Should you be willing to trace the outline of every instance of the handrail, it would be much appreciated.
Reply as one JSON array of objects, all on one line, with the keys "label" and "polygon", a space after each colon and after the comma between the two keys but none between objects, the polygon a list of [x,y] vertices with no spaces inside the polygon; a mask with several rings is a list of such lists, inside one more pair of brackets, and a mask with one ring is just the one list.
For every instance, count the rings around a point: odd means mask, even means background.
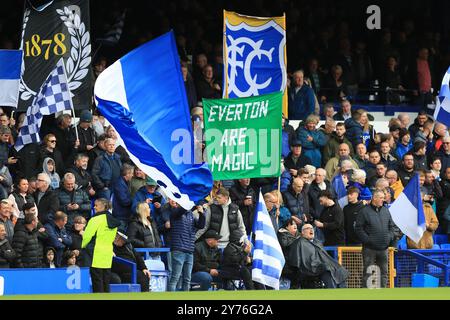
[{"label": "handrail", "polygon": [[168,253],[170,252],[170,248],[163,247],[161,248],[135,248],[136,252],[141,253],[145,253],[145,259],[150,259],[150,254],[153,253]]},{"label": "handrail", "polygon": [[136,267],[136,263],[133,262],[129,260],[118,257],[113,257],[113,260],[120,264],[124,264],[130,266],[131,268],[132,273],[131,276],[131,280],[132,284],[136,284],[137,282]]}]

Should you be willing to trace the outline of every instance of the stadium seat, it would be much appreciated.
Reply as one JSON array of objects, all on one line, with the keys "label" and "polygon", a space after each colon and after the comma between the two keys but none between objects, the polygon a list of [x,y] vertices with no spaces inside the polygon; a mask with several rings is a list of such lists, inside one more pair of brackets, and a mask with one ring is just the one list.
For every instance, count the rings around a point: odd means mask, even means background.
[{"label": "stadium seat", "polygon": [[434,236],[433,234],[434,243],[439,245],[443,244],[447,244],[448,242],[448,236],[445,234],[435,234]]},{"label": "stadium seat", "polygon": [[441,249],[450,250],[450,244],[446,243],[447,244],[441,244],[440,247]]},{"label": "stadium seat", "polygon": [[407,248],[406,236],[404,236],[398,241],[397,248],[400,250],[406,250]]},{"label": "stadium seat", "polygon": [[440,250],[441,248],[441,246],[437,244],[434,244],[432,248],[434,250]]}]

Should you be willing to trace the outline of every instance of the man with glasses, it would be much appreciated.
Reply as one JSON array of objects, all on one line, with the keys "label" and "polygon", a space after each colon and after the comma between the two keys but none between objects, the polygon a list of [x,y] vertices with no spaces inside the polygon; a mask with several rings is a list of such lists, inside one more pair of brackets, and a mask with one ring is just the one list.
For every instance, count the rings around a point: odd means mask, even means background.
[{"label": "man with glasses", "polygon": [[444,137],[442,141],[442,145],[440,149],[437,153],[436,155],[441,159],[442,168],[444,169],[450,167],[450,137],[446,136],[448,137]]},{"label": "man with glasses", "polygon": [[54,214],[59,210],[60,202],[56,191],[51,190],[50,185],[51,181],[49,176],[45,173],[40,173],[37,178],[37,184],[36,182],[37,189],[34,193],[35,202],[37,206],[38,212],[38,219],[43,225],[54,219]]},{"label": "man with glasses", "polygon": [[40,151],[40,161],[41,166],[46,158],[50,158],[54,160],[55,170],[61,178],[65,172],[65,164],[61,152],[56,148],[57,142],[56,137],[52,134],[47,134],[44,138],[43,145]]},{"label": "man with glasses", "polygon": [[414,174],[414,157],[411,151],[410,153],[406,153],[403,157],[402,164],[397,171],[399,177],[404,187],[407,185]]}]

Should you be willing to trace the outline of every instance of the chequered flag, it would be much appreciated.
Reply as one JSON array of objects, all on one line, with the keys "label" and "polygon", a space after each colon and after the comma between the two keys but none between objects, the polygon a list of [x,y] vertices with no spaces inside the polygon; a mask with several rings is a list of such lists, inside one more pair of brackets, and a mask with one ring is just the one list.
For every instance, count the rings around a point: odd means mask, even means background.
[{"label": "chequered flag", "polygon": [[68,85],[63,60],[60,59],[41,87],[38,94],[35,97],[31,106],[27,109],[27,113],[21,128],[14,147],[18,151],[27,144],[35,142],[40,142],[39,132],[43,116],[53,114],[60,111],[72,109],[72,103],[71,96]]}]

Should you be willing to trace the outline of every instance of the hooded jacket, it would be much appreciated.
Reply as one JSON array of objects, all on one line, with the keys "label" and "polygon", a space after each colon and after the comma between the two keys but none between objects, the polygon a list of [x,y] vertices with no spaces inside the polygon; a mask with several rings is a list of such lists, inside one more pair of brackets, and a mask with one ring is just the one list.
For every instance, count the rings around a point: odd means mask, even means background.
[{"label": "hooded jacket", "polygon": [[90,243],[93,247],[92,258],[92,267],[97,268],[102,268],[107,269],[111,268],[113,255],[113,244],[117,231],[117,227],[120,226],[120,221],[115,218],[107,211],[100,212],[97,212],[89,221],[83,235],[82,248],[86,248]]},{"label": "hooded jacket", "polygon": [[48,162],[52,160],[55,163],[55,162],[52,158],[48,157],[46,157],[43,161],[43,166],[42,168],[44,173],[47,173],[49,176],[51,181],[50,186],[53,190],[58,189],[60,186],[60,182],[61,180],[59,175],[56,170],[56,164],[55,164],[55,168],[53,172],[50,172],[47,167]]}]

